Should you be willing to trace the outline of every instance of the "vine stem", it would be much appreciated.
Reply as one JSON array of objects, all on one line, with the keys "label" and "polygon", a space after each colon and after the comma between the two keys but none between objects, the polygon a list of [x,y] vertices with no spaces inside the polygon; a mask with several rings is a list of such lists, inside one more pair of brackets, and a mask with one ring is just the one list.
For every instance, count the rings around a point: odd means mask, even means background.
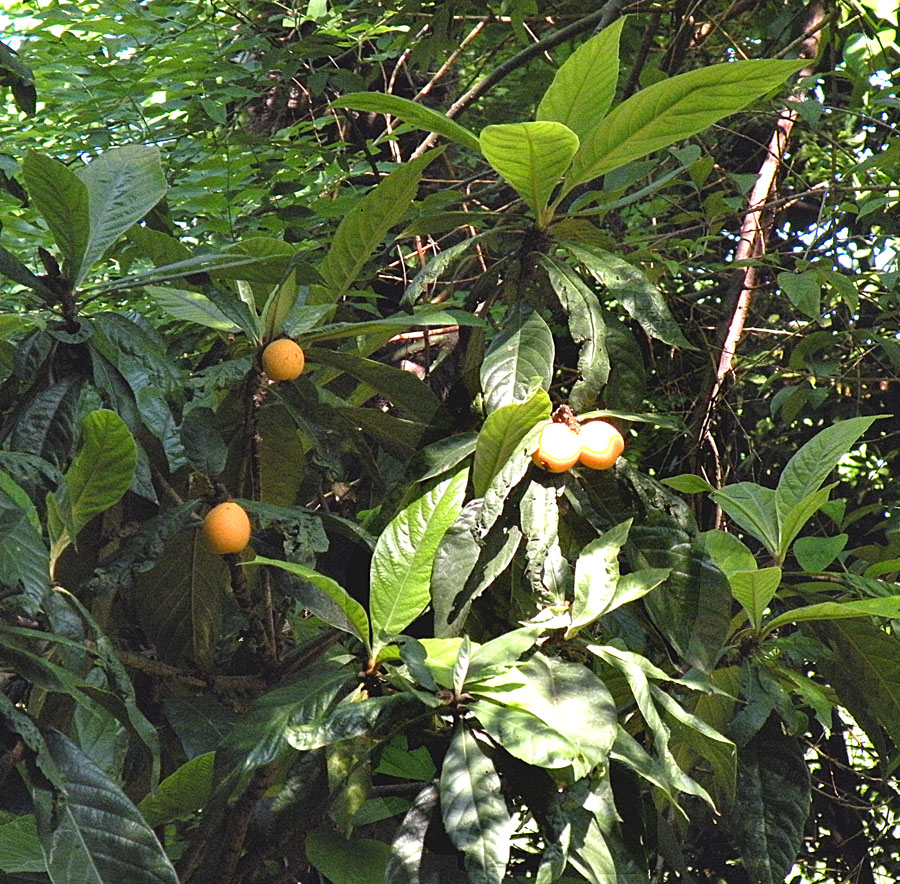
[{"label": "vine stem", "polygon": [[[733,256],[734,263],[749,261],[763,256],[766,246],[766,227],[763,212],[775,185],[776,179],[792,130],[797,118],[796,104],[804,99],[805,90],[796,89],[780,113],[767,147],[766,156],[759,170],[748,200],[748,210],[741,225],[740,239]],[[754,262],[738,270],[736,285],[738,294],[730,316],[724,325],[718,347],[719,357],[713,382],[706,399],[703,416],[697,434],[698,444],[709,440],[712,418],[725,381],[733,370],[733,361],[749,315],[757,280],[757,267]],[[808,35],[801,47],[801,57],[816,58],[826,17],[823,4],[817,1],[810,5],[804,33]],[[812,74],[811,65],[800,72],[801,78]]]}]

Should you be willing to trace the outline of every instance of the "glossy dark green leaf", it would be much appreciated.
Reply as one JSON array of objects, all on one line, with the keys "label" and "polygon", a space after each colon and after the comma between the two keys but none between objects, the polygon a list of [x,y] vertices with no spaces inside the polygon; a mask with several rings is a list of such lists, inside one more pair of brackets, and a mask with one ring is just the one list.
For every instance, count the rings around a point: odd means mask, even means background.
[{"label": "glossy dark green leaf", "polygon": [[11,873],[46,873],[46,866],[34,815],[27,814],[0,825],[0,872]]},{"label": "glossy dark green leaf", "polygon": [[596,406],[598,395],[608,380],[610,368],[609,357],[605,342],[606,328],[602,310],[597,296],[568,264],[543,257],[542,263],[549,276],[550,282],[567,316],[570,331],[573,341],[579,345],[578,369],[581,375],[572,388],[569,399],[572,408],[577,412],[584,412]]},{"label": "glossy dark green leaf", "polygon": [[753,880],[765,884],[781,884],[800,854],[806,822],[811,806],[810,783],[802,743],[798,738],[782,733],[779,726],[770,721],[769,725],[741,750],[736,799],[728,819],[743,858],[744,865]]},{"label": "glossy dark green leaf", "polygon": [[403,819],[394,836],[391,846],[391,854],[387,864],[385,875],[386,884],[422,884],[420,871],[423,857],[425,836],[431,821],[432,812],[437,805],[439,794],[437,786],[433,783],[427,783],[418,794]]},{"label": "glossy dark green leaf", "polygon": [[502,884],[509,857],[513,821],[509,814],[501,790],[501,782],[493,764],[470,731],[463,724],[458,724],[444,759],[440,780],[441,812],[445,830],[456,847],[464,853],[466,870],[471,884]]},{"label": "glossy dark green leaf", "polygon": [[0,584],[13,591],[21,590],[21,595],[12,599],[8,599],[9,593],[1,593],[6,605],[12,605],[28,616],[34,616],[37,612],[44,595],[50,585],[49,552],[39,531],[29,517],[29,512],[0,486],[0,576]]},{"label": "glossy dark green leaf", "polygon": [[35,790],[35,806],[39,831],[49,874],[54,884],[118,884],[124,880],[138,884],[177,884],[178,878],[160,843],[135,806],[112,780],[62,734],[48,729],[43,733],[47,749],[53,761],[66,776],[66,784],[62,794],[43,788]]},{"label": "glossy dark green leaf", "polygon": [[210,752],[195,757],[181,766],[162,781],[157,789],[144,797],[137,807],[150,827],[154,828],[197,812],[204,806],[212,790],[213,781],[214,753]]},{"label": "glossy dark green leaf", "polygon": [[212,477],[218,476],[224,469],[227,457],[227,446],[215,423],[215,414],[211,409],[204,406],[198,406],[184,412],[180,437],[187,457],[193,467],[200,472]]},{"label": "glossy dark green leaf", "polygon": [[79,395],[82,387],[82,379],[76,376],[63,377],[48,388],[24,400],[13,414],[14,418],[9,434],[9,445],[13,450],[37,456],[59,468],[65,466],[74,452]]},{"label": "glossy dark green leaf", "polygon": [[522,301],[518,301],[507,314],[501,333],[494,338],[486,352],[480,370],[480,377],[485,403],[485,409],[489,413],[504,405],[523,401],[533,390],[533,380],[540,377],[542,389],[548,390],[552,376],[555,347],[551,331],[539,313],[528,306]]}]

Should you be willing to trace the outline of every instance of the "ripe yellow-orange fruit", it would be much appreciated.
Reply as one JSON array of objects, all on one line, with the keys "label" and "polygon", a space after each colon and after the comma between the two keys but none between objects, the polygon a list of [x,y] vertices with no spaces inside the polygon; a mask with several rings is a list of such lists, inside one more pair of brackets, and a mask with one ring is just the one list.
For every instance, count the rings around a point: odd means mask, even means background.
[{"label": "ripe yellow-orange fruit", "polygon": [[251,523],[245,510],[236,503],[229,501],[220,504],[215,507],[206,515],[203,525],[203,533],[208,546],[214,552],[219,554],[236,553],[240,552],[248,545],[251,534]]},{"label": "ripe yellow-orange fruit", "polygon": [[600,420],[588,421],[581,426],[581,431],[578,437],[581,448],[579,459],[580,463],[592,469],[601,470],[607,469],[613,465],[624,449],[624,439],[617,429],[607,422]]},{"label": "ripe yellow-orange fruit", "polygon": [[532,455],[533,462],[547,471],[557,473],[566,471],[574,465],[578,460],[581,449],[581,443],[580,436],[563,423],[548,421],[545,425],[538,439],[538,446]]},{"label": "ripe yellow-orange fruit", "polygon": [[302,374],[305,364],[304,354],[299,344],[288,338],[280,338],[267,345],[262,354],[262,363],[264,371],[269,378],[275,381],[294,380]]}]

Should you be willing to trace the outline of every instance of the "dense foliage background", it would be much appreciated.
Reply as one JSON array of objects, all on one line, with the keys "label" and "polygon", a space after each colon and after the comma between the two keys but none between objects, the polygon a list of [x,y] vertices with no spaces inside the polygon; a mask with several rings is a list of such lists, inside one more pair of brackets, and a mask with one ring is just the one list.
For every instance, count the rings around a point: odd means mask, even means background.
[{"label": "dense foliage background", "polygon": [[[0,876],[12,882],[497,882],[890,882],[900,878],[897,763],[900,744],[900,510],[893,476],[900,452],[900,286],[898,282],[897,8],[887,0],[464,3],[63,2],[2,2],[0,58],[0,621]],[[538,430],[560,403],[620,427],[626,450],[612,470],[545,473],[530,464]],[[252,545],[241,554],[212,555],[198,530],[206,510],[237,498],[253,518]],[[302,343],[308,367],[299,380],[271,384],[259,368],[262,346],[284,334]]]}]

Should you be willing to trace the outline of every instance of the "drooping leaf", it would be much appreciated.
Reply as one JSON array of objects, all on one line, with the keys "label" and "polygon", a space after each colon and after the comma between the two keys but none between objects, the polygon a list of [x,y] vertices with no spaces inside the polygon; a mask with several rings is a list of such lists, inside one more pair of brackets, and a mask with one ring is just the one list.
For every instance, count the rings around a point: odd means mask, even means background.
[{"label": "drooping leaf", "polygon": [[475,151],[479,151],[478,138],[471,132],[447,116],[416,102],[395,95],[367,92],[361,93],[348,93],[333,101],[332,106],[395,116],[405,122],[419,129],[436,133],[470,148]]},{"label": "drooping leaf", "polygon": [[573,341],[580,346],[578,361],[578,369],[581,376],[572,388],[569,399],[571,405],[576,412],[583,412],[595,407],[599,393],[607,382],[610,370],[609,357],[605,342],[606,328],[600,303],[596,295],[568,264],[543,257],[541,262],[547,271],[551,284],[566,312],[570,331]]},{"label": "drooping leaf", "polygon": [[525,555],[525,572],[534,608],[549,607],[553,608],[565,604],[567,597],[571,596],[574,578],[571,567],[562,555],[559,543],[559,508],[556,485],[536,476],[527,485],[519,503],[519,515],[522,532],[526,538]]},{"label": "drooping leaf", "polygon": [[741,750],[737,794],[729,818],[729,824],[742,855],[744,865],[753,880],[762,884],[781,884],[799,855],[806,821],[810,810],[810,783],[802,745],[798,738],[781,733],[779,726],[770,720],[770,724]]},{"label": "drooping leaf", "polygon": [[34,814],[27,814],[0,825],[0,872],[11,873],[46,873],[46,864],[41,847]]},{"label": "drooping leaf", "polygon": [[[136,448],[134,439],[122,419],[113,411],[103,409],[87,414],[82,423],[82,443],[79,453],[65,474],[67,502],[71,509],[72,526],[76,536],[91,518],[107,509],[119,500],[131,485],[136,465]],[[55,562],[64,549],[75,540],[60,518],[59,494],[48,495],[48,523],[52,539],[51,562]]]},{"label": "drooping leaf", "polygon": [[443,150],[430,151],[422,156],[401,166],[385,178],[355,205],[342,220],[331,241],[331,248],[319,268],[324,281],[323,285],[310,288],[309,304],[335,303],[357,278],[363,266],[394,225],[400,221],[414,197],[423,171]]},{"label": "drooping leaf", "polygon": [[895,618],[900,617],[900,594],[886,597],[843,602],[827,602],[795,608],[778,616],[766,624],[766,633],[788,623],[812,620],[836,620],[872,616]]},{"label": "drooping leaf", "polygon": [[421,494],[391,521],[377,542],[371,564],[370,613],[377,644],[384,637],[399,633],[422,612],[430,601],[430,584],[435,555],[442,538],[461,510],[469,471],[465,466],[445,478],[433,480],[425,486]]},{"label": "drooping leaf", "polygon": [[779,546],[779,533],[774,490],[749,482],[734,483],[709,495],[735,522],[763,543],[774,556]]},{"label": "drooping leaf", "polygon": [[71,269],[73,281],[86,250],[89,234],[88,188],[78,175],[61,162],[33,151],[29,151],[22,164],[23,177],[31,199],[37,209],[47,222],[56,242],[67,262],[66,270]]},{"label": "drooping leaf", "polygon": [[194,469],[211,477],[217,476],[224,470],[228,453],[227,446],[216,425],[215,411],[205,406],[197,406],[186,411],[183,416],[180,438],[187,458]]},{"label": "drooping leaf", "polygon": [[295,272],[291,272],[284,281],[273,289],[264,307],[261,315],[262,327],[262,338],[263,342],[274,340],[280,333],[298,298],[300,291]]},{"label": "drooping leaf", "polygon": [[12,604],[27,616],[34,616],[37,612],[50,580],[49,552],[38,529],[29,517],[29,510],[7,492],[4,486],[0,483],[0,576],[0,584],[16,591],[20,586],[23,594],[16,599],[8,599],[8,593],[0,593],[6,604]]},{"label": "drooping leaf", "polygon": [[372,884],[372,882],[385,880],[385,871],[390,855],[390,846],[384,842],[368,838],[354,838],[348,841],[336,836],[333,831],[315,829],[306,835],[305,846],[306,856],[315,868],[333,884]]},{"label": "drooping leaf", "polygon": [[92,268],[114,242],[154,207],[165,194],[167,186],[161,166],[158,147],[130,144],[106,151],[76,173],[87,190],[89,213],[89,233],[83,255],[72,285],[79,286]]},{"label": "drooping leaf", "polygon": [[561,123],[549,121],[488,125],[480,133],[479,140],[481,151],[490,164],[521,196],[537,216],[539,227],[544,223],[544,213],[553,191],[578,150],[579,138],[573,131]]},{"label": "drooping leaf", "polygon": [[22,262],[6,249],[0,247],[0,274],[30,289],[46,300],[53,300],[53,294],[46,286],[44,282],[30,270]]},{"label": "drooping leaf", "polygon": [[370,650],[369,625],[368,617],[362,605],[350,596],[345,589],[332,579],[304,565],[261,557],[249,561],[248,565],[267,565],[277,567],[295,575],[314,587],[317,592],[302,593],[301,600],[304,606],[321,619],[333,626],[355,636]]},{"label": "drooping leaf", "polygon": [[578,185],[699,132],[726,116],[740,110],[781,83],[806,64],[805,60],[784,61],[763,59],[708,66],[674,76],[645,88],[620,104],[586,136],[566,178],[566,193]]},{"label": "drooping leaf", "polygon": [[437,805],[439,794],[436,784],[429,782],[419,792],[394,835],[391,847],[391,854],[386,867],[385,876],[386,884],[421,884],[420,871],[423,857],[425,836],[431,821],[432,812]]},{"label": "drooping leaf", "polygon": [[237,324],[230,319],[206,296],[198,292],[153,285],[147,285],[145,290],[162,310],[177,319],[195,323],[220,331],[232,333],[240,330]]},{"label": "drooping leaf", "polygon": [[619,39],[625,20],[624,15],[577,48],[556,72],[553,80],[540,101],[535,119],[556,121],[565,125],[583,140],[601,121],[609,109],[615,94],[619,68]]},{"label": "drooping leaf", "polygon": [[512,457],[517,454],[524,440],[540,422],[546,420],[550,413],[550,401],[546,392],[539,388],[527,401],[503,406],[489,415],[478,436],[473,467],[473,482],[475,497],[484,496],[493,481]]},{"label": "drooping leaf", "polygon": [[618,256],[592,245],[567,243],[566,248],[575,259],[583,264],[594,279],[606,288],[612,297],[619,301],[649,335],[675,347],[691,348],[665,302],[658,288],[645,276],[641,270]]},{"label": "drooping leaf", "polygon": [[44,731],[45,744],[53,761],[67,778],[61,795],[39,785],[34,791],[37,822],[49,874],[54,884],[115,884],[124,880],[140,884],[177,884],[178,878],[163,848],[138,810],[117,785],[89,758],[60,733],[48,729]]},{"label": "drooping leaf", "polygon": [[441,812],[445,830],[456,847],[464,854],[466,871],[471,884],[501,884],[509,859],[512,821],[502,795],[500,779],[492,763],[468,728],[459,723],[444,759],[440,780]]},{"label": "drooping leaf", "polygon": [[205,804],[212,789],[213,781],[214,753],[209,752],[194,757],[180,767],[162,781],[157,789],[143,798],[138,807],[148,825],[154,828],[199,811]]},{"label": "drooping leaf", "polygon": [[480,370],[480,379],[485,401],[485,409],[489,413],[504,405],[523,400],[532,390],[533,378],[541,378],[541,388],[548,391],[553,374],[554,344],[551,330],[538,312],[529,307],[522,301],[517,301],[507,316],[501,333],[495,337],[486,351]]},{"label": "drooping leaf", "polygon": [[585,546],[576,562],[575,577],[575,595],[571,610],[571,623],[564,636],[567,640],[603,614],[612,602],[620,576],[618,556],[627,539],[632,520],[630,519],[612,528],[603,535]]}]

